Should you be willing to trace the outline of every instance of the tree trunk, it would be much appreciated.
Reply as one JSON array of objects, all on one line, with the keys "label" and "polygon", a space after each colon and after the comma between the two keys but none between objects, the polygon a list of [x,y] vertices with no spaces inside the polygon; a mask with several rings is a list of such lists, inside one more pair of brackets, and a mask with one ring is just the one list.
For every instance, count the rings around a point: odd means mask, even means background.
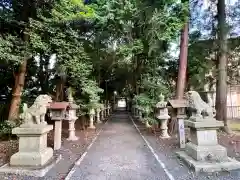
[{"label": "tree trunk", "polygon": [[[181,33],[180,51],[179,60],[178,75],[177,80],[176,99],[182,99],[184,95],[184,93],[186,82],[186,74],[187,66],[188,48],[188,22],[186,22]],[[177,131],[177,119],[173,117],[169,123],[169,133],[171,134],[175,134]],[[177,115],[176,113],[175,115]]]},{"label": "tree trunk", "polygon": [[[12,91],[12,98],[10,107],[9,111],[8,120],[14,120],[18,119],[20,103],[21,103],[21,97],[24,86],[25,81],[25,77],[27,69],[27,62],[29,58],[30,57],[24,57],[24,59],[22,63],[20,65],[18,73],[15,76],[15,83],[14,88]],[[20,9],[16,5],[16,3],[13,3],[13,6],[14,12],[19,10],[20,14],[20,21],[24,21],[26,23],[28,22],[29,14],[30,16],[30,11],[32,11],[35,6],[34,7],[35,2],[33,1],[31,1],[27,0],[29,1],[24,1]],[[29,37],[30,38],[26,27],[26,29],[24,29],[23,34],[22,33],[18,34],[21,36],[22,35],[23,41],[26,45],[29,41]]]},{"label": "tree trunk", "polygon": [[27,59],[26,59],[20,64],[19,71],[15,77],[15,83],[12,95],[11,105],[10,106],[8,120],[14,120],[18,119],[20,103],[21,103],[21,96],[24,86],[25,78],[27,67]]},{"label": "tree trunk", "polygon": [[227,103],[227,53],[227,28],[226,19],[225,4],[225,0],[218,0],[217,8],[218,12],[218,17],[217,15],[218,23],[218,49],[218,68],[217,66],[218,72],[217,80],[216,101],[216,119],[224,122],[224,126],[223,130],[228,133],[230,133],[227,122],[227,107],[226,109]]},{"label": "tree trunk", "polygon": [[188,47],[188,21],[184,26],[184,28],[181,35],[180,51],[179,64],[178,72],[177,85],[176,98],[178,99],[182,99],[184,95],[185,86],[186,82],[186,75],[187,65]]},{"label": "tree trunk", "polygon": [[65,83],[64,79],[60,78],[57,83],[56,88],[56,92],[55,101],[60,102],[64,100],[64,89]]}]

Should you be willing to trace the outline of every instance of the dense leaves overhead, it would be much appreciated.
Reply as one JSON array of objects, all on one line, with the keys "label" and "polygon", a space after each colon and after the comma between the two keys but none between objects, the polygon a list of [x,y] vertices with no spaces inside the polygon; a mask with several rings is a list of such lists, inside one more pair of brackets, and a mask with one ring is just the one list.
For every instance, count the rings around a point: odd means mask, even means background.
[{"label": "dense leaves overhead", "polygon": [[[0,4],[0,55],[1,67],[0,76],[5,77],[1,82],[2,93],[8,97],[14,85],[9,79],[13,80],[18,66],[25,57],[30,57],[28,61],[27,76],[23,95],[23,99],[30,95],[34,97],[40,93],[50,93],[54,96],[65,91],[67,87],[72,87],[76,101],[84,108],[97,107],[102,99],[111,99],[114,90],[120,94],[131,98],[135,95],[135,99],[139,107],[149,106],[149,114],[153,113],[153,106],[158,100],[158,96],[160,92],[166,95],[172,94],[177,72],[177,59],[171,48],[172,43],[177,43],[180,31],[188,16],[191,15],[191,27],[207,27],[212,30],[211,23],[203,21],[203,17],[197,19],[199,11],[193,9],[200,6],[201,2],[184,1],[166,0],[162,1],[156,0],[89,0],[85,1],[77,0],[39,0],[35,1],[17,0],[3,0]],[[190,34],[190,43],[188,73],[189,83],[199,85],[200,82],[206,82],[202,78],[213,64],[209,59],[214,48],[206,50],[205,46],[197,45],[199,38],[204,38],[203,33],[197,32]],[[237,5],[233,13],[238,13]],[[210,8],[207,12],[212,12]],[[204,50],[200,54],[199,50]]]}]

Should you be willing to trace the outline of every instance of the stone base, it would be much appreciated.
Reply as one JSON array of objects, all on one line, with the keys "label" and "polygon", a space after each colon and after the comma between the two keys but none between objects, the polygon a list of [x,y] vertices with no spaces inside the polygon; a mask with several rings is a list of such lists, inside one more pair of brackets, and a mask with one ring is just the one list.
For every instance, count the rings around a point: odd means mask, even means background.
[{"label": "stone base", "polygon": [[10,161],[10,165],[13,166],[41,166],[48,162],[53,156],[53,149],[51,148],[47,148],[39,152],[18,152],[15,154],[11,156]]},{"label": "stone base", "polygon": [[13,166],[42,166],[48,162],[53,156],[53,149],[47,147],[47,133],[54,128],[50,125],[45,125],[41,126],[37,125],[33,125],[28,127],[27,126],[15,128],[11,132],[19,137],[19,152],[11,156],[10,161],[10,165]]},{"label": "stone base", "polygon": [[226,148],[218,144],[217,145],[207,146],[198,146],[190,142],[188,143],[187,143],[185,148],[185,152],[194,159],[198,161],[205,161],[207,160],[219,162],[221,161],[225,161],[228,159],[227,152]]},{"label": "stone base", "polygon": [[40,177],[44,177],[48,171],[58,163],[61,159],[62,158],[61,155],[57,155],[53,157],[43,166],[29,167],[15,166],[11,166],[8,164],[6,164],[0,167],[0,174],[4,174],[4,176],[8,177],[8,174],[14,174],[22,176],[27,176]]},{"label": "stone base", "polygon": [[180,152],[176,152],[177,156],[182,160],[189,165],[190,168],[193,168],[196,173],[203,172],[210,173],[214,172],[227,171],[233,170],[240,169],[240,162],[234,159],[228,157],[227,161],[221,162],[216,162],[198,161],[194,160],[194,159],[186,154],[186,152],[182,151],[178,151]]},{"label": "stone base", "polygon": [[210,118],[203,119],[201,118],[190,118],[190,120],[185,120],[184,122],[185,126],[192,127],[192,128],[201,129],[201,128],[206,129],[206,128],[211,129],[218,129],[223,126],[223,122],[222,121],[218,121],[214,119]]}]

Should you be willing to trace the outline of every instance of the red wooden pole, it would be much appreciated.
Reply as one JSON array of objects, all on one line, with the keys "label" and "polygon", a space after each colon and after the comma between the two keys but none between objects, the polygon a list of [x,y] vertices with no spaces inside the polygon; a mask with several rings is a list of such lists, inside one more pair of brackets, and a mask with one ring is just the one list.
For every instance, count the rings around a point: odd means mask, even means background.
[{"label": "red wooden pole", "polygon": [[183,30],[181,34],[180,51],[179,62],[178,73],[177,84],[176,99],[182,99],[184,95],[185,86],[186,82],[186,77],[187,65],[188,47],[188,24],[187,22],[184,26]]}]

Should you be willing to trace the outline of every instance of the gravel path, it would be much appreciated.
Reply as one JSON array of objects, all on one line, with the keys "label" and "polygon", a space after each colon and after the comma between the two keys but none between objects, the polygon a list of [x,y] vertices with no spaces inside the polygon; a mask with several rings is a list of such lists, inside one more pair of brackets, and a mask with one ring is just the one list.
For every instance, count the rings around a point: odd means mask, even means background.
[{"label": "gravel path", "polygon": [[70,179],[73,180],[140,180],[170,180],[166,174],[142,138],[139,134],[126,113],[122,112],[118,112],[113,115],[111,120],[107,123],[98,138],[88,151],[85,157],[82,161],[80,165],[76,167],[75,171],[72,175]]}]

